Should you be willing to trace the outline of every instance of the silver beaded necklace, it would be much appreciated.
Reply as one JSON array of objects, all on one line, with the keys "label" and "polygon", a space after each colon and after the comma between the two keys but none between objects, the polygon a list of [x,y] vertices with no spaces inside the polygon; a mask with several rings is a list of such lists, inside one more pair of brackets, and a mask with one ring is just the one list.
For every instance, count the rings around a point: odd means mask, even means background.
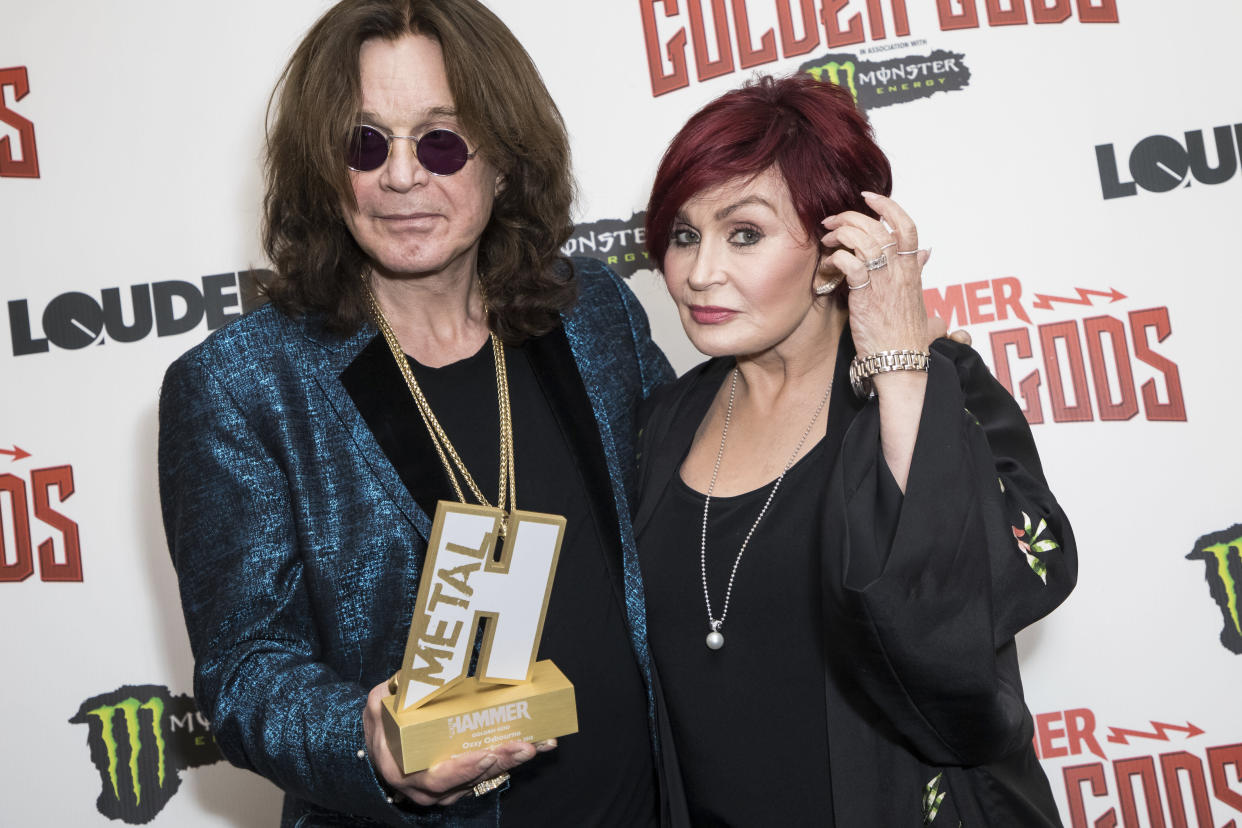
[{"label": "silver beaded necklace", "polygon": [[738,373],[736,366],[732,372],[729,399],[720,443],[710,483],[706,494],[702,521],[700,558],[702,583],[710,631],[705,638],[708,649],[717,650],[723,647],[725,641],[721,631],[726,617],[736,574],[743,555],[752,536],[771,503],[784,478],[794,463],[811,431],[829,398],[832,387],[831,380],[807,427],[781,473],[774,483],[762,508],[743,541],[733,564],[727,586],[720,619],[714,618],[707,582],[706,565],[706,544],[709,507],[724,451],[734,403]]}]

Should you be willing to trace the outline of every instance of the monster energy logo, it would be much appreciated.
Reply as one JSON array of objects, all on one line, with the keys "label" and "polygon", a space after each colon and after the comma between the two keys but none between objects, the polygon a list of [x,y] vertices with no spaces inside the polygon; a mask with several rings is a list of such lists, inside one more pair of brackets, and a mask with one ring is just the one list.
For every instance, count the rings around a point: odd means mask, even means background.
[{"label": "monster energy logo", "polygon": [[861,111],[928,97],[935,93],[961,90],[968,85],[971,73],[964,63],[964,54],[935,49],[930,55],[909,55],[881,61],[867,61],[847,53],[829,54],[802,64],[799,69],[820,81],[833,83],[849,90]]},{"label": "monster energy logo", "polygon": [[1210,594],[1220,608],[1223,618],[1223,627],[1220,637],[1221,643],[1234,654],[1242,654],[1242,619],[1240,619],[1238,582],[1242,577],[1242,524],[1236,524],[1227,529],[1206,535],[1197,540],[1193,550],[1185,557],[1189,560],[1203,560],[1206,565],[1206,576]]},{"label": "monster energy logo", "polygon": [[89,699],[82,704],[70,723],[87,725],[90,755],[100,774],[102,787],[96,805],[103,815],[132,824],[150,823],[181,786],[179,770],[218,761],[222,758],[210,734],[209,722],[196,711],[192,698],[186,695],[173,696],[165,686],[146,685],[124,687]]}]

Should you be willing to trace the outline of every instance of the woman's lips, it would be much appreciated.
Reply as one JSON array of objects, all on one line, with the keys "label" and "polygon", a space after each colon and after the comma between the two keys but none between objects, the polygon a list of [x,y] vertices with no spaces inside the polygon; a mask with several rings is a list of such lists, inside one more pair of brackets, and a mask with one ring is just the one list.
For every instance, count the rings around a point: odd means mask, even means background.
[{"label": "woman's lips", "polygon": [[695,321],[700,324],[718,324],[727,321],[738,313],[731,309],[713,306],[701,306],[691,305],[690,312]]}]

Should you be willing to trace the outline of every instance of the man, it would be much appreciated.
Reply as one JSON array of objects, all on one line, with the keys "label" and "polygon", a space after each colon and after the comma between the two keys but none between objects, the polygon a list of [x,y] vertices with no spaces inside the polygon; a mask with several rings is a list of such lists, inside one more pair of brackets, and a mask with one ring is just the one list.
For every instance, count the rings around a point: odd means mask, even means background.
[{"label": "man", "polygon": [[[650,338],[643,310],[623,282],[597,262],[561,260],[572,190],[564,125],[528,56],[501,22],[475,0],[344,0],[314,24],[283,73],[268,150],[265,243],[278,275],[268,289],[272,303],[218,332],[170,367],[160,399],[160,478],[165,524],[195,658],[195,693],[227,758],[272,780],[287,792],[282,824],[649,825],[658,821],[651,672],[645,637],[645,612],[630,523],[634,404],[673,375]],[[505,503],[505,468],[513,470],[521,509],[565,515],[568,524],[538,657],[553,659],[576,686],[580,732],[554,745],[509,744],[479,751],[405,777],[392,759],[378,716],[387,678],[400,664],[436,501],[470,499]]]}]

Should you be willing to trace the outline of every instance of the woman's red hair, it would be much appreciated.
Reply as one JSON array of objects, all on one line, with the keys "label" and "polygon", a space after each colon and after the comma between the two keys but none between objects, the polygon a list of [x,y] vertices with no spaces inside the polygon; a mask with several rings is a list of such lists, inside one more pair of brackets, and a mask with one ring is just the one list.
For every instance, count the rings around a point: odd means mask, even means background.
[{"label": "woman's red hair", "polygon": [[695,196],[736,179],[748,180],[775,166],[789,188],[794,208],[811,239],[822,235],[821,219],[851,209],[875,216],[862,200],[861,191],[891,194],[891,170],[887,159],[875,142],[870,125],[856,107],[850,92],[834,84],[821,82],[805,73],[785,78],[761,77],[712,101],[690,118],[670,143],[657,172],[646,214],[647,252],[662,268],[674,218],[683,205]]}]

